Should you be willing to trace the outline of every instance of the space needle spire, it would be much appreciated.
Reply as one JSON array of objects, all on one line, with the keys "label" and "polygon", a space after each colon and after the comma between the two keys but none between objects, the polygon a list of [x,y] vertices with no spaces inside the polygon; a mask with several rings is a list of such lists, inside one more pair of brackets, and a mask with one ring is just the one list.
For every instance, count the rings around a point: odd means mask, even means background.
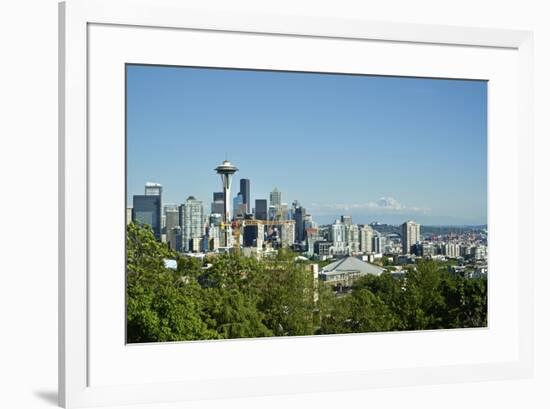
[{"label": "space needle spire", "polygon": [[225,159],[219,166],[214,169],[221,177],[224,196],[224,212],[223,217],[224,229],[224,239],[225,241],[224,246],[229,247],[231,242],[231,230],[230,223],[231,219],[230,212],[230,193],[232,176],[238,171],[238,168],[232,164],[229,160]]}]

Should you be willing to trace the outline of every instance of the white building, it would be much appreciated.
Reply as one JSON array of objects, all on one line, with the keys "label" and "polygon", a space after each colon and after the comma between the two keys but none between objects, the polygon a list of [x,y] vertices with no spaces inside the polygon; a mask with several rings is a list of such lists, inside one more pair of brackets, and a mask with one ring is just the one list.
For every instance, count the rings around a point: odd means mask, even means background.
[{"label": "white building", "polygon": [[347,227],[347,245],[349,253],[350,254],[354,254],[359,253],[360,249],[360,239],[359,228],[357,225],[353,224],[348,226]]},{"label": "white building", "polygon": [[337,284],[346,286],[350,286],[355,279],[370,274],[378,276],[383,273],[385,269],[360,260],[354,257],[345,257],[325,266],[318,275],[321,280],[335,285]]},{"label": "white building", "polygon": [[447,257],[456,258],[460,256],[460,245],[456,243],[446,243],[444,247],[444,253]]},{"label": "white building", "polygon": [[346,225],[342,224],[340,220],[336,220],[334,224],[331,226],[330,235],[330,240],[333,244],[333,251],[335,255],[346,255]]},{"label": "white building", "polygon": [[359,234],[360,250],[360,251],[364,253],[371,253],[373,252],[372,245],[372,241],[374,233],[372,227],[368,225],[365,225],[360,228]]},{"label": "white building", "polygon": [[420,242],[420,224],[413,221],[408,221],[402,224],[402,243],[403,249],[402,247],[403,254],[411,254],[411,247],[416,244]]},{"label": "white building", "polygon": [[379,254],[383,254],[385,250],[386,240],[386,238],[378,233],[377,234],[373,236],[372,245],[372,249],[374,253]]},{"label": "white building", "polygon": [[198,245],[192,246],[192,239],[201,239],[205,232],[202,201],[197,200],[194,196],[189,196],[184,204],[180,205],[180,221],[182,229],[182,246],[184,251],[190,251],[192,247],[195,252]]}]

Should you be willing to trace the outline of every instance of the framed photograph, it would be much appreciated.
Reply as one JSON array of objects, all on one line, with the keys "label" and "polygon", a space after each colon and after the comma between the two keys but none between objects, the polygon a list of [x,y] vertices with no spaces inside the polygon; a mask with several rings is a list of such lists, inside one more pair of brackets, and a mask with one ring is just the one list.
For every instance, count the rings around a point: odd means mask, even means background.
[{"label": "framed photograph", "polygon": [[156,402],[530,377],[532,370],[532,34],[526,31],[438,26],[191,10],[174,0],[105,1],[71,0],[60,4],[60,224],[59,403],[66,407]]}]

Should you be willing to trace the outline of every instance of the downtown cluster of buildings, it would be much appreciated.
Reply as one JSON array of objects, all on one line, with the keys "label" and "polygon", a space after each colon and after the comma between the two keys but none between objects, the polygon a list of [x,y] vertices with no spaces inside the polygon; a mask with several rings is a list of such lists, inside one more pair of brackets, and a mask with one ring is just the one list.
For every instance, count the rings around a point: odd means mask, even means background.
[{"label": "downtown cluster of buildings", "polygon": [[[239,191],[232,201],[232,210],[227,209],[223,191],[213,193],[211,202],[207,208],[204,202],[191,195],[181,204],[165,204],[162,200],[162,184],[147,182],[143,195],[133,195],[133,206],[127,208],[127,222],[132,221],[150,226],[157,240],[165,242],[174,250],[185,253],[223,252],[236,247],[263,249],[269,248],[290,247],[305,240],[305,230],[314,227],[313,219],[297,201],[290,206],[282,201],[282,194],[276,187],[269,195],[269,199],[256,199],[252,205],[249,179],[239,179]],[[224,235],[228,230],[230,235]]]},{"label": "downtown cluster of buildings", "polygon": [[164,204],[162,200],[163,192],[162,184],[147,182],[143,195],[133,195],[133,207],[127,209],[127,221],[150,225],[157,240],[165,242],[174,250],[184,253],[198,254],[215,253],[237,250],[250,254],[270,253],[280,247],[289,247],[309,258],[323,260],[348,256],[356,256],[365,261],[372,262],[377,258],[390,257],[394,264],[408,264],[416,257],[447,258],[481,261],[487,258],[487,247],[486,236],[471,233],[421,236],[419,224],[413,221],[404,222],[399,229],[388,232],[379,231],[377,223],[367,224],[354,224],[351,215],[343,215],[332,224],[319,226],[301,204],[296,200],[289,206],[283,199],[283,193],[276,188],[270,192],[269,198],[252,200],[250,179],[239,179],[239,192],[230,200],[231,177],[238,169],[229,162],[225,161],[215,169],[222,177],[222,191],[213,192],[211,204],[207,205],[192,195],[180,204]]}]

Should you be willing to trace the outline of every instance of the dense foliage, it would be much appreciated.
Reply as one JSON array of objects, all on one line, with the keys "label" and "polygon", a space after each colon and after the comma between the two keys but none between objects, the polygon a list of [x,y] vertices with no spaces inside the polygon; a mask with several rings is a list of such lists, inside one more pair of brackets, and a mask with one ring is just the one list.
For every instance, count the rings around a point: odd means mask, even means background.
[{"label": "dense foliage", "polygon": [[[480,327],[487,326],[487,279],[468,279],[450,274],[434,261],[423,261],[402,278],[395,278],[388,271],[380,276],[366,276],[356,281],[352,290],[345,295],[333,293],[332,288],[321,281],[316,283],[305,262],[295,262],[294,254],[288,251],[280,251],[276,257],[259,260],[234,254],[219,255],[207,260],[208,265],[197,259],[181,256],[169,249],[165,244],[157,242],[149,229],[130,223],[127,233],[127,326],[128,342],[149,342],[325,334],[382,331]],[[165,268],[164,259],[177,259],[177,270]]]}]

